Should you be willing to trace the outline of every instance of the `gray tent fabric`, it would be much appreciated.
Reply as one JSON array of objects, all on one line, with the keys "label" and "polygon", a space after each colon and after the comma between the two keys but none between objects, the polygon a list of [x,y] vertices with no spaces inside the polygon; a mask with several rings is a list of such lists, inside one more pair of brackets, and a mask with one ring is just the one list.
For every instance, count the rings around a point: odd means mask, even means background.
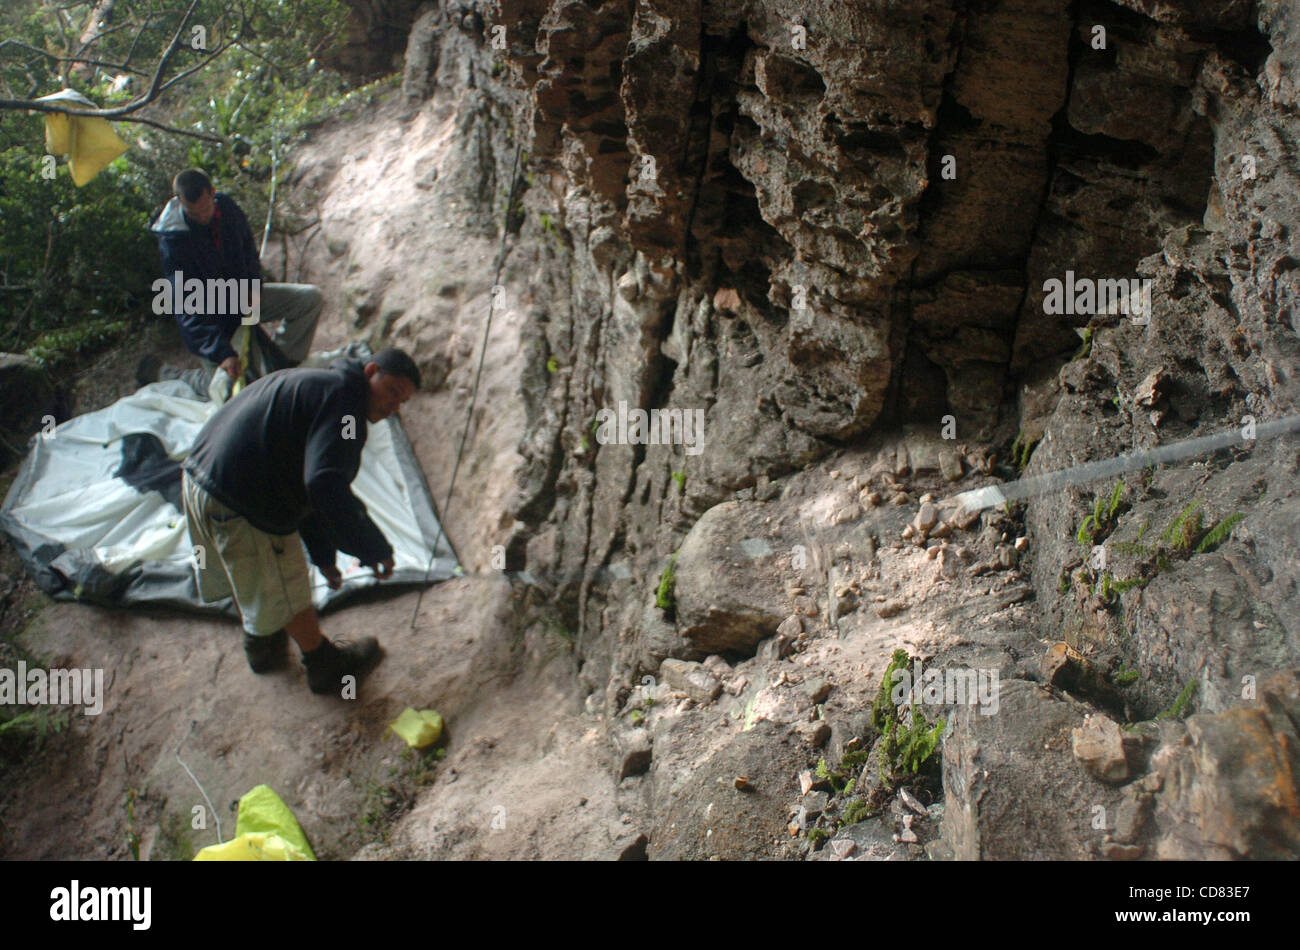
[{"label": "gray tent fabric", "polygon": [[[182,462],[203,424],[219,406],[201,399],[184,382],[173,380],[150,384],[106,408],[70,419],[47,436],[37,435],[0,509],[0,524],[42,589],[57,599],[75,599],[110,606],[157,604],[196,612],[238,615],[230,599],[207,605],[199,600],[191,545],[179,497]],[[352,487],[395,550],[393,577],[381,582],[343,553],[337,562],[345,582],[334,592],[314,566],[310,569],[314,605],[322,610],[375,585],[433,583],[463,573],[439,524],[427,482],[400,422],[395,416],[370,426],[360,471]],[[323,366],[340,355],[367,356],[365,345],[355,344],[336,352],[312,355],[304,364]],[[439,549],[426,575],[435,541]]]}]

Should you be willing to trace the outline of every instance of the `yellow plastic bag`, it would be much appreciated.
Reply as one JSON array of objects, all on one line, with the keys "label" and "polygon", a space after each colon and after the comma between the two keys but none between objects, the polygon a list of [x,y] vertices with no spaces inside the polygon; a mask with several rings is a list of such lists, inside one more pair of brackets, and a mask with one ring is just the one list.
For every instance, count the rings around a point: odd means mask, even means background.
[{"label": "yellow plastic bag", "polygon": [[[113,130],[108,120],[97,117],[82,117],[65,114],[48,113],[45,117],[46,148],[50,154],[68,156],[69,170],[74,184],[79,187],[84,186],[109,164],[130,148]],[[40,98],[36,101],[65,103],[74,106],[96,108],[95,103],[73,90],[65,89],[58,93]]]},{"label": "yellow plastic bag", "polygon": [[195,857],[194,861],[244,861],[259,860],[282,861],[315,861],[315,856],[301,828],[291,810],[268,785],[263,784],[256,787],[242,797],[239,803],[235,838],[222,844],[210,846],[201,850]]},{"label": "yellow plastic bag", "polygon": [[417,711],[409,706],[389,725],[390,729],[407,743],[412,748],[424,748],[438,741],[443,731],[443,720],[440,714],[433,710]]}]

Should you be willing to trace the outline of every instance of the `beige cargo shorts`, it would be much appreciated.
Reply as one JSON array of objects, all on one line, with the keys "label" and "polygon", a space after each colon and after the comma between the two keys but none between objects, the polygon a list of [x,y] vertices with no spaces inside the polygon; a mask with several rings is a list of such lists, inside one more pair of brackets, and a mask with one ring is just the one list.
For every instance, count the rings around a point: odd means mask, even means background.
[{"label": "beige cargo shorts", "polygon": [[232,595],[240,611],[245,631],[256,636],[269,635],[284,627],[294,615],[312,606],[308,566],[299,535],[272,535],[255,528],[242,516],[228,508],[195,483],[186,471],[183,475],[182,500],[190,535],[200,598],[204,603],[211,603]]}]

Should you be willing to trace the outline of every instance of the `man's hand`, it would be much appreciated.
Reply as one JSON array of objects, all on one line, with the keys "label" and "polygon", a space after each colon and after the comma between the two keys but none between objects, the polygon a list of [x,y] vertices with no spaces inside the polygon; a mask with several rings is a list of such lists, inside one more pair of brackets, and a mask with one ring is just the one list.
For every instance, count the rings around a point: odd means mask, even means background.
[{"label": "man's hand", "polygon": [[225,371],[233,380],[237,380],[240,375],[240,359],[236,356],[231,356],[222,361],[219,365],[219,368]]},{"label": "man's hand", "polygon": [[390,557],[380,562],[374,566],[375,577],[381,580],[386,579],[391,576],[394,568],[394,559]]},{"label": "man's hand", "polygon": [[330,589],[337,590],[342,586],[342,579],[341,574],[335,565],[327,568],[319,568],[327,581]]}]

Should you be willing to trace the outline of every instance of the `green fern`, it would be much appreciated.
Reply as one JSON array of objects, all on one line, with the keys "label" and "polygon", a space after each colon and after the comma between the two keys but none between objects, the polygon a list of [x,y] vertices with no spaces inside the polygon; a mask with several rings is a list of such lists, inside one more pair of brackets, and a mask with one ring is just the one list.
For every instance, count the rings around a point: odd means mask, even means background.
[{"label": "green fern", "polygon": [[1197,553],[1203,553],[1212,550],[1228,538],[1236,524],[1242,520],[1244,515],[1239,512],[1214,525],[1196,547]]},{"label": "green fern", "polygon": [[1199,680],[1193,679],[1186,684],[1171,707],[1157,715],[1156,719],[1180,719],[1182,715],[1199,685]]},{"label": "green fern", "polygon": [[890,663],[886,669],[876,697],[872,705],[872,725],[884,735],[887,725],[895,721],[897,716],[896,708],[891,697],[894,684],[894,672],[900,669],[906,670],[910,662],[909,654],[905,650],[897,649],[892,654]]},{"label": "green fern", "polygon": [[1175,535],[1183,526],[1187,520],[1202,504],[1201,500],[1197,499],[1185,508],[1171,523],[1160,536],[1160,540],[1169,543],[1174,543]]}]

